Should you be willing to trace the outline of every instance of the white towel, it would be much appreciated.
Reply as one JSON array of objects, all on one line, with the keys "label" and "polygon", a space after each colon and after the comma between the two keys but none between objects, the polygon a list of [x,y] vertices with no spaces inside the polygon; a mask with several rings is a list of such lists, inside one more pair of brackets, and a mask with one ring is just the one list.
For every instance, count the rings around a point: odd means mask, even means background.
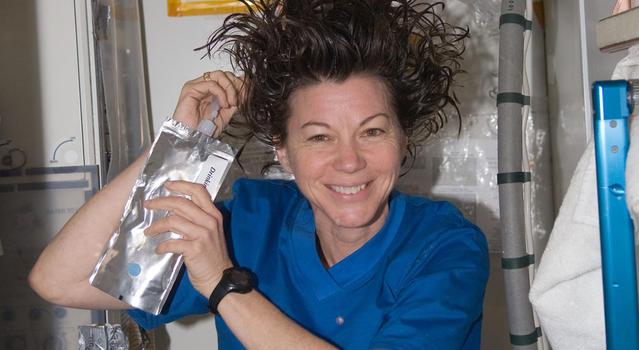
[{"label": "white towel", "polygon": [[531,287],[530,298],[545,333],[554,350],[575,349],[605,349],[603,309],[603,294],[601,286],[601,269],[596,184],[596,172],[594,160],[594,149],[591,142],[580,160],[576,169],[554,225],[550,238]]},{"label": "white towel", "polygon": [[[592,141],[587,147],[578,164],[554,225],[550,238],[531,287],[530,300],[539,318],[542,329],[554,350],[576,350],[605,349],[605,332],[597,199],[594,149]],[[639,227],[639,174],[639,142],[633,142],[629,149],[626,175],[627,199],[635,220],[635,227]],[[626,79],[639,78],[639,45],[629,49],[628,55],[617,64],[612,79]],[[633,123],[631,130],[631,140],[639,140],[639,123]]]}]

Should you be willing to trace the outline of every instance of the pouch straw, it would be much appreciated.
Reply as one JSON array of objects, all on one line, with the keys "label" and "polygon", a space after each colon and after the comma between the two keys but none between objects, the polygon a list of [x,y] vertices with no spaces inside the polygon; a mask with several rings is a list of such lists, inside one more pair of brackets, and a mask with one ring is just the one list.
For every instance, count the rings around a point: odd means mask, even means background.
[{"label": "pouch straw", "polygon": [[155,251],[157,245],[169,239],[181,239],[179,234],[168,232],[151,237],[145,236],[143,232],[151,223],[168,215],[167,211],[145,209],[142,203],[146,200],[169,195],[174,195],[164,188],[165,181],[184,180],[203,184],[214,199],[234,159],[236,152],[231,146],[210,137],[202,132],[192,129],[170,118],[162,125],[159,135],[154,142],[143,170],[133,187],[118,229],[112,235],[90,278],[90,284],[136,308],[156,315],[160,313],[180,270],[183,260],[183,256],[171,253],[159,255]]}]

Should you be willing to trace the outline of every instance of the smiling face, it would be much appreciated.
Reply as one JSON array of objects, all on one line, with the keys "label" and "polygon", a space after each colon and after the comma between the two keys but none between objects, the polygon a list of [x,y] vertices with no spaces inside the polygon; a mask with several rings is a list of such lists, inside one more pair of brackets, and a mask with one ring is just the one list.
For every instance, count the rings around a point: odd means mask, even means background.
[{"label": "smiling face", "polygon": [[406,139],[398,123],[396,114],[391,106],[386,87],[379,79],[368,76],[353,76],[342,82],[328,81],[300,88],[293,93],[289,99],[290,115],[287,124],[287,139],[277,150],[278,157],[285,168],[294,174],[296,183],[311,205],[315,218],[318,234],[332,234],[339,241],[360,245],[364,243],[380,230],[388,213],[388,198],[397,180]]}]

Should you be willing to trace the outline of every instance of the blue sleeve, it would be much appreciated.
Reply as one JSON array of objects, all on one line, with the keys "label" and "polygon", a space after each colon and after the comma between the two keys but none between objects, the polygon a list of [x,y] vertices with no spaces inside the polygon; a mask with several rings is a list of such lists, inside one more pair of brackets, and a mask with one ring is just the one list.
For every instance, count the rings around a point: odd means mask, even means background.
[{"label": "blue sleeve", "polygon": [[488,259],[487,244],[483,234],[473,227],[466,227],[445,232],[442,237],[431,244],[422,252],[402,286],[396,292],[396,301],[371,343],[371,349],[435,349],[440,350],[479,349],[483,298],[488,276]]}]

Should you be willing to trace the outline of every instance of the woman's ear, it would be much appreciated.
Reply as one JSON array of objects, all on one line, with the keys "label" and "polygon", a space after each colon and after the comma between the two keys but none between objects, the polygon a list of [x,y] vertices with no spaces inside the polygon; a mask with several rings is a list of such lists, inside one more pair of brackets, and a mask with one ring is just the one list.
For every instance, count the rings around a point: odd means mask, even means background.
[{"label": "woman's ear", "polygon": [[277,159],[280,163],[286,172],[292,173],[292,169],[291,168],[287,150],[285,145],[279,145],[275,147],[276,156],[277,154]]}]

